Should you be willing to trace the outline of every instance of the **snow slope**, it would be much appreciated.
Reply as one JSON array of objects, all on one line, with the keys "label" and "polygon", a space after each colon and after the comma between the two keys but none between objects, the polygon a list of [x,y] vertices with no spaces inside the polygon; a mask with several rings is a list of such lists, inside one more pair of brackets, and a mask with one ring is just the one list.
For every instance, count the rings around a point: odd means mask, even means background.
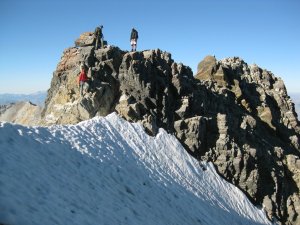
[{"label": "snow slope", "polygon": [[195,159],[189,156],[174,136],[167,134],[162,128],[156,137],[149,137],[140,125],[126,122],[114,113],[104,118],[100,117],[82,122],[77,125],[42,127],[28,127],[7,123],[0,123],[0,224],[23,225],[41,224],[46,225],[89,225],[102,224],[117,225],[122,224],[135,225],[162,225],[171,224],[186,225],[191,224],[214,225],[238,224],[242,225],[253,224],[270,224],[261,210],[253,206],[236,187],[226,182],[217,175],[211,164],[207,164],[207,170],[203,171]]}]

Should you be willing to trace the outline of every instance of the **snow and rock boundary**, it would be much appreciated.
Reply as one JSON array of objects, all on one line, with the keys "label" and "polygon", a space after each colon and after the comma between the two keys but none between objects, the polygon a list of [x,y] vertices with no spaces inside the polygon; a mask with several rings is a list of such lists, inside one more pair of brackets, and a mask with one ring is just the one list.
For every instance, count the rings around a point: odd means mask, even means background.
[{"label": "snow and rock boundary", "polygon": [[218,176],[211,163],[205,164],[206,170],[202,170],[197,161],[187,153],[176,138],[161,129],[155,137],[148,136],[141,125],[128,123],[114,113],[104,117],[97,117],[80,123],[76,125],[55,125],[48,127],[28,127],[7,123],[0,123],[0,219],[0,223],[7,224],[46,224],[150,224],[216,224],[270,224],[263,211],[253,206],[241,191]]}]

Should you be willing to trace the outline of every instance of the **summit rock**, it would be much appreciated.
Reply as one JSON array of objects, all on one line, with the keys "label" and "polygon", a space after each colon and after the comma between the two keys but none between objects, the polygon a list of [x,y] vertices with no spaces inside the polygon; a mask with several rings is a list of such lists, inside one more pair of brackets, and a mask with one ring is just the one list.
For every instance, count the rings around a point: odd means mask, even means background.
[{"label": "summit rock", "polygon": [[[88,32],[81,35],[74,47],[66,49],[54,73],[42,115],[42,125],[60,124],[74,124],[98,115],[105,116],[112,112],[116,112],[128,121],[141,123],[150,135],[155,135],[159,128],[163,128],[168,132],[175,135],[189,153],[199,160],[211,161],[221,176],[241,189],[255,205],[264,207],[270,219],[281,224],[300,224],[300,198],[299,194],[300,184],[300,151],[299,147],[300,129],[294,105],[288,95],[283,81],[270,72],[255,65],[249,65],[237,57],[218,60],[213,56],[209,56],[199,63],[195,78],[191,69],[181,63],[174,62],[170,54],[159,49],[134,52],[123,51],[114,45],[95,50],[92,39],[93,34]],[[89,68],[90,90],[81,98],[79,94],[78,82],[79,66],[82,62]]]}]

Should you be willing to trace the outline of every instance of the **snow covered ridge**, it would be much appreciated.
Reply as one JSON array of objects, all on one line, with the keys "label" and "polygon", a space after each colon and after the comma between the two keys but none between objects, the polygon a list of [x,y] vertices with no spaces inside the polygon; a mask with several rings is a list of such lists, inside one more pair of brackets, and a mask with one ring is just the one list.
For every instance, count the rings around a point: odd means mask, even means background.
[{"label": "snow covered ridge", "polygon": [[0,224],[25,225],[43,224],[48,225],[65,225],[126,224],[130,225],[199,224],[205,225],[248,224],[271,224],[262,211],[252,205],[241,191],[218,176],[211,164],[207,164],[207,170],[203,171],[195,159],[189,156],[176,138],[161,129],[156,137],[149,137],[140,125],[127,122],[120,118],[115,114],[111,114],[104,118],[99,117],[73,125],[64,126],[58,125],[47,127],[28,127],[7,123],[0,123]]}]

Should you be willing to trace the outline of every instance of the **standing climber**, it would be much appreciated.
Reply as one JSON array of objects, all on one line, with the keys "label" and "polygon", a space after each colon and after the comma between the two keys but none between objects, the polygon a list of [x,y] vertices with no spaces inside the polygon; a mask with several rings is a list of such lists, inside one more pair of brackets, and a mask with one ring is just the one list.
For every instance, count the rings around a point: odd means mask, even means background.
[{"label": "standing climber", "polygon": [[[99,49],[99,48],[103,48],[103,35],[102,31],[103,27],[101,24],[100,26],[96,27],[94,34],[96,39],[95,42],[95,50]],[[99,46],[100,44],[100,47]]]},{"label": "standing climber", "polygon": [[138,33],[133,27],[131,33],[130,37],[131,49],[132,47],[131,51],[136,51],[136,48],[138,36]]},{"label": "standing climber", "polygon": [[80,96],[83,97],[83,90],[85,93],[88,92],[89,87],[87,74],[86,73],[85,66],[86,65],[82,64],[80,66],[81,71],[79,76],[79,80],[78,80],[79,82]]}]

